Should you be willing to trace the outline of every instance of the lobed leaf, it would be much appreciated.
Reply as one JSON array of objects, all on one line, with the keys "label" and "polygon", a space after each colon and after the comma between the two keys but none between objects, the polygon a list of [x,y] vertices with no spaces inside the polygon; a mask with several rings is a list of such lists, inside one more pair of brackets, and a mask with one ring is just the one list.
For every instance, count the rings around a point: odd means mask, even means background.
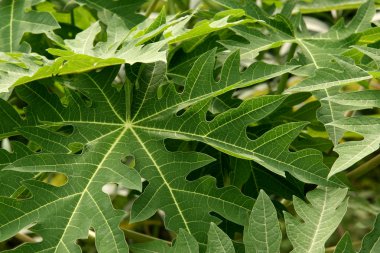
[{"label": "lobed leaf", "polygon": [[341,221],[347,209],[347,199],[346,197],[347,189],[342,189],[327,188],[323,189],[317,189],[308,193],[307,198],[310,202],[310,204],[305,203],[295,197],[293,201],[294,207],[296,212],[302,221],[285,212],[285,222],[288,236],[293,246],[292,252],[314,253],[325,252],[324,245]]}]

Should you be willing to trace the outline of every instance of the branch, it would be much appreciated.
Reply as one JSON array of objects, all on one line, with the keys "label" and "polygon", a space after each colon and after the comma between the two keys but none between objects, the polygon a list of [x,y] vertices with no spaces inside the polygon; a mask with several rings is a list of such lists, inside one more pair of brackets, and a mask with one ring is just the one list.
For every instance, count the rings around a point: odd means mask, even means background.
[{"label": "branch", "polygon": [[352,179],[356,179],[362,176],[367,173],[373,169],[378,167],[380,164],[380,154],[379,154],[374,157],[356,168],[348,173],[347,175],[349,179],[354,180]]}]

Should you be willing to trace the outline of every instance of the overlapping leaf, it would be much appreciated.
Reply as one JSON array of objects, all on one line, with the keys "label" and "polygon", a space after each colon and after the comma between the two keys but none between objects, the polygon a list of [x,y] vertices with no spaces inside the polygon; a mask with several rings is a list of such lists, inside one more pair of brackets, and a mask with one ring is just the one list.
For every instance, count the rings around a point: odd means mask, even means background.
[{"label": "overlapping leaf", "polygon": [[0,52],[30,52],[30,46],[24,42],[20,44],[22,37],[26,32],[33,33],[44,33],[51,31],[60,27],[51,14],[32,10],[28,10],[32,5],[34,1],[24,0],[8,0],[4,1],[1,1],[0,6]]},{"label": "overlapping leaf", "polygon": [[[100,1],[86,0],[77,0],[77,2],[84,4],[92,8],[97,10],[100,16],[109,14],[107,13],[115,14],[122,18],[124,23],[126,24],[128,28],[132,28],[140,23],[144,20],[144,16],[136,12],[146,0],[134,0],[114,1],[110,1],[104,0]],[[128,15],[125,14],[128,13]]]},{"label": "overlapping leaf", "polygon": [[[132,210],[131,221],[139,221],[147,219],[160,209],[167,213],[166,227],[177,232],[182,227],[201,242],[205,242],[209,222],[218,222],[217,218],[208,213],[215,212],[239,224],[244,224],[253,203],[251,199],[242,195],[235,187],[216,189],[213,178],[205,177],[189,183],[185,178],[190,172],[212,161],[210,157],[200,153],[167,152],[161,140],[168,137],[202,141],[234,155],[256,160],[275,172],[283,174],[286,170],[305,181],[329,185],[343,185],[337,178],[326,179],[327,168],[323,165],[320,153],[313,150],[303,150],[292,154],[285,149],[303,127],[305,123],[293,123],[277,127],[253,142],[244,136],[246,124],[262,119],[279,106],[283,100],[283,96],[267,96],[244,102],[241,106],[218,116],[208,123],[204,118],[211,98],[230,90],[263,81],[290,70],[294,66],[278,66],[256,63],[242,73],[238,69],[239,53],[232,53],[226,61],[218,82],[213,81],[213,70],[215,59],[215,50],[204,54],[197,60],[188,76],[183,93],[177,93],[169,83],[158,100],[157,90],[165,79],[165,64],[159,62],[149,65],[136,66],[139,74],[135,79],[131,75],[136,67],[128,71],[128,82],[120,92],[110,85],[117,72],[117,68],[103,70],[102,72],[80,75],[69,85],[73,91],[68,91],[69,106],[65,108],[59,100],[37,85],[20,87],[17,92],[28,104],[27,119],[17,131],[27,138],[41,145],[43,151],[59,154],[39,154],[15,161],[8,169],[27,172],[59,172],[68,176],[68,184],[58,188],[33,181],[24,182],[34,197],[27,201],[2,200],[8,211],[3,214],[2,239],[10,237],[24,226],[36,223],[34,230],[43,236],[44,241],[39,244],[22,246],[19,250],[42,249],[54,244],[58,249],[74,252],[79,250],[74,243],[75,239],[84,238],[90,226],[100,233],[96,240],[108,240],[115,251],[122,251],[126,246],[116,225],[121,213],[112,209],[109,199],[101,190],[104,184],[114,182],[132,189],[140,189],[140,175],[149,181],[149,185],[135,202]],[[49,224],[40,219],[56,214],[50,213],[52,206],[66,205],[67,214],[59,216],[64,222],[57,222],[57,234],[48,233]],[[74,126],[74,132],[68,136],[52,131],[51,126]],[[134,157],[136,166],[133,170],[121,163],[122,157]],[[275,142],[284,147],[274,152],[268,149]],[[78,152],[78,142],[84,147],[81,155],[64,153]],[[80,98],[84,94],[90,101],[90,107]],[[175,113],[184,108],[186,113],[178,117]],[[41,191],[49,191],[48,197],[42,199]],[[307,160],[314,160],[311,166],[305,166]],[[231,134],[225,135],[226,128]],[[231,131],[233,123],[236,129]],[[46,203],[41,207],[41,200]],[[80,219],[82,225],[77,224]]]},{"label": "overlapping leaf", "polygon": [[[255,21],[249,20],[241,20],[234,22],[227,22],[230,15],[218,17],[218,19],[203,23],[203,25],[188,29],[183,28],[192,16],[176,17],[166,18],[164,9],[156,19],[147,19],[130,30],[120,17],[114,14],[105,14],[102,20],[108,26],[105,33],[106,41],[98,41],[97,37],[102,31],[101,25],[98,20],[85,30],[77,34],[75,39],[62,40],[59,36],[53,33],[46,33],[49,38],[63,49],[51,48],[46,51],[57,57],[54,61],[46,59],[46,57],[36,54],[0,54],[0,59],[5,61],[0,63],[0,72],[2,75],[0,78],[0,93],[8,91],[11,87],[37,80],[54,76],[80,73],[109,66],[118,65],[124,63],[132,64],[140,62],[145,63],[151,63],[159,61],[166,62],[167,52],[167,45],[202,36],[206,36],[210,33],[236,25]],[[90,1],[83,1],[91,3],[90,5],[95,5]]]},{"label": "overlapping leaf", "polygon": [[[281,234],[275,208],[267,195],[262,191],[252,211],[249,221],[246,226],[243,242],[247,253],[264,252],[279,252],[279,248],[281,239]],[[132,252],[137,253],[151,252],[162,253],[179,252],[200,253],[200,246],[205,247],[207,253],[221,252],[228,253],[236,253],[232,240],[215,224],[211,222],[207,236],[207,245],[199,245],[193,236],[185,230],[181,229],[178,236],[175,241],[174,246],[169,247],[168,244],[162,241],[154,241],[146,243],[132,245]],[[260,218],[265,219],[257,222]]]},{"label": "overlapping leaf", "polygon": [[31,178],[35,175],[32,173],[20,173],[12,171],[3,171],[1,170],[14,162],[19,159],[28,155],[32,154],[31,150],[24,145],[18,142],[12,142],[11,149],[11,153],[3,149],[0,149],[0,185],[1,187],[0,192],[0,196],[4,196],[8,197],[12,195],[15,196],[21,193],[25,189],[21,185],[22,180],[23,181]]},{"label": "overlapping leaf", "polygon": [[[39,243],[19,245],[13,252],[81,252],[76,240],[86,239],[90,230],[95,231],[95,241],[98,252],[127,252],[129,248],[119,225],[125,213],[114,208],[109,197],[102,189],[106,184],[111,183],[141,192],[133,204],[129,218],[132,223],[147,220],[160,210],[165,213],[164,226],[178,235],[172,248],[167,242],[159,241],[131,248],[132,252],[234,252],[244,248],[246,252],[279,252],[281,236],[275,208],[268,196],[261,191],[256,202],[248,196],[256,197],[261,187],[278,197],[290,199],[293,194],[303,199],[309,183],[321,186],[307,194],[310,205],[294,197],[294,205],[298,218],[285,213],[287,234],[296,252],[324,252],[324,244],[341,220],[347,205],[345,188],[321,188],[346,186],[340,174],[336,175],[378,149],[380,142],[378,130],[380,123],[377,117],[346,117],[348,112],[380,106],[378,91],[342,92],[341,87],[354,82],[359,82],[380,75],[377,44],[363,45],[378,42],[376,28],[369,27],[374,11],[374,0],[366,1],[347,25],[341,19],[324,34],[309,34],[300,12],[292,16],[294,2],[290,0],[278,14],[272,16],[251,1],[216,0],[229,9],[199,23],[189,30],[184,27],[193,15],[167,18],[163,10],[154,21],[147,19],[141,24],[142,16],[135,13],[142,1],[126,1],[118,7],[118,1],[95,1],[79,0],[83,4],[98,11],[99,20],[73,38],[64,40],[50,32],[54,25],[48,26],[48,15],[26,9],[39,1],[5,1],[0,11],[8,13],[6,19],[17,21],[4,26],[12,49],[26,50],[25,44],[19,44],[25,31],[19,28],[14,35],[12,28],[19,20],[8,14],[13,12],[25,21],[34,15],[44,19],[41,26],[25,30],[44,34],[62,49],[49,49],[50,54],[57,57],[54,61],[37,54],[2,53],[0,65],[0,93],[21,84],[30,84],[16,88],[18,106],[27,104],[25,115],[0,99],[0,138],[11,138],[11,152],[0,150],[0,241],[9,239],[26,227],[44,239]],[[287,90],[298,94],[261,96],[242,101],[228,97],[237,89],[248,87],[281,76],[286,77],[289,71],[306,79]],[[315,115],[317,100],[294,112],[295,106],[306,100],[303,92],[311,92],[322,103],[316,117],[324,124],[339,156],[331,170],[325,164],[332,164],[331,141],[314,136],[324,135],[311,128],[323,126],[311,115],[301,116],[311,112]],[[293,43],[287,61],[296,53],[291,65],[273,65],[265,63],[269,54],[262,52],[279,47],[286,43]],[[225,156],[231,163],[225,168],[230,174],[215,178],[197,169],[208,165],[207,169],[218,167],[221,163],[209,165],[215,160],[207,154]],[[50,173],[64,175],[68,181],[58,187],[37,180]],[[362,141],[339,143],[347,130],[364,136]],[[363,241],[369,251],[377,251],[376,229]],[[345,235],[336,251],[353,251],[349,237]],[[234,242],[228,237],[244,226],[243,242]],[[332,1],[322,1],[313,11],[335,8]],[[76,75],[47,79],[57,83],[44,82],[45,86],[31,81],[67,74]],[[13,139],[21,139],[31,147],[38,146],[36,154]],[[166,142],[184,145],[170,152]],[[308,123],[301,120],[313,121],[307,134],[304,129]],[[118,73],[123,83],[113,83]],[[268,91],[272,94],[273,83],[267,83]],[[261,185],[275,183],[273,190]],[[200,12],[199,19],[213,12]],[[50,90],[58,88],[60,97]],[[217,226],[222,221],[224,232]],[[123,15],[126,7],[131,15]],[[170,65],[166,66],[168,50]]]},{"label": "overlapping leaf", "polygon": [[275,208],[270,199],[265,193],[264,191],[260,191],[260,193],[256,201],[250,217],[249,223],[244,232],[244,239],[246,252],[249,253],[263,252],[272,253],[279,252],[282,235],[281,232],[277,217],[277,213]]},{"label": "overlapping leaf", "polygon": [[66,50],[50,48],[49,52],[59,57],[53,61],[48,60],[44,57],[36,54],[2,54],[1,58],[7,62],[0,62],[0,70],[2,74],[0,81],[0,92],[6,92],[10,87],[53,76],[80,73],[109,66],[118,65],[124,63],[166,61],[166,51],[162,49],[167,42],[161,41],[144,44],[145,42],[161,33],[167,28],[179,22],[181,19],[166,23],[165,13],[163,12],[162,17],[153,22],[147,20],[145,24],[141,24],[142,28],[131,32],[117,15],[111,17],[107,27],[107,41],[94,44],[96,35],[100,33],[101,29],[99,22],[94,23],[89,28],[78,34],[74,40],[62,40],[58,36],[50,34],[49,37]]},{"label": "overlapping leaf", "polygon": [[[380,250],[380,240],[379,242],[380,235],[380,215],[377,215],[377,216],[374,222],[372,230],[364,236],[360,250],[357,252],[361,253],[374,253]],[[350,236],[347,232],[341,239],[338,244],[334,252],[335,253],[354,253],[356,252],[353,248],[352,241]]]},{"label": "overlapping leaf", "polygon": [[300,252],[305,253],[320,253],[325,252],[324,245],[327,240],[339,224],[345,213],[347,208],[347,201],[346,197],[347,189],[339,189],[327,188],[325,189],[317,189],[308,193],[307,198],[310,202],[310,204],[305,203],[301,200],[295,197],[293,201],[296,212],[302,220],[302,221],[286,212],[285,215],[285,219],[287,234],[293,246],[292,252],[296,253]]},{"label": "overlapping leaf", "polygon": [[[177,252],[192,253],[200,253],[200,246],[193,236],[185,230],[181,229],[176,239],[175,243],[171,248],[167,243],[160,241],[154,241],[146,243],[136,244],[132,245],[131,249],[133,253],[145,253],[149,252],[162,253],[173,253]],[[208,232],[207,253],[216,252],[234,253],[235,251],[231,240],[215,223],[211,223]]]},{"label": "overlapping leaf", "polygon": [[[289,238],[293,244],[294,248],[292,252],[324,252],[324,244],[339,223],[346,210],[347,204],[347,200],[345,198],[346,189],[316,189],[308,193],[308,198],[313,207],[297,198],[295,202],[295,208],[298,215],[306,222],[302,223],[296,218],[285,212],[286,224]],[[244,232],[243,243],[245,247],[245,252],[270,252],[277,253],[280,249],[281,233],[275,209],[269,197],[262,191],[251,213],[250,221],[247,224]],[[146,243],[132,245],[132,252],[137,253],[154,252],[158,253],[181,252],[199,253],[199,246],[192,236],[182,229],[172,247],[165,242],[161,241],[154,241]],[[230,239],[222,230],[212,223],[210,226],[208,234],[207,252],[226,252],[231,253],[235,252]],[[347,252],[340,250],[350,248],[351,241],[346,236],[339,247],[336,252]],[[367,241],[371,241],[368,245],[373,245],[376,234],[375,230],[366,236]]]},{"label": "overlapping leaf", "polygon": [[[263,50],[274,47],[278,47],[287,41],[298,44],[309,64],[295,70],[293,74],[311,76],[291,88],[287,92],[296,92],[305,91],[312,92],[321,102],[321,107],[317,113],[318,119],[324,124],[329,135],[335,146],[337,146],[344,133],[351,130],[346,128],[340,123],[345,117],[346,112],[353,109],[350,104],[344,105],[336,103],[331,97],[338,94],[341,86],[369,79],[378,72],[368,69],[364,69],[360,66],[355,65],[352,60],[340,57],[345,54],[349,55],[350,46],[355,45],[364,31],[371,29],[370,24],[371,19],[374,14],[374,1],[370,0],[365,2],[358,10],[354,18],[345,26],[344,20],[340,20],[326,33],[310,35],[300,19],[293,18],[294,28],[290,28],[295,34],[284,33],[285,27],[290,25],[282,16],[283,26],[269,26],[265,27],[270,31],[270,36],[264,36],[258,30],[246,28],[234,28],[235,33],[249,42],[227,41],[221,42],[228,49],[241,48],[244,58],[253,53],[253,57]],[[372,130],[372,138],[368,137],[360,147],[351,142],[341,144],[334,149],[341,155],[332,170],[331,175],[347,168],[374,151],[378,149],[378,143],[375,139],[378,134]],[[356,47],[356,49],[368,55],[376,61],[377,56],[374,48]],[[263,10],[250,13],[255,18],[263,16]],[[275,17],[266,22],[270,24],[279,19]],[[233,2],[225,5],[229,7],[234,7]],[[362,109],[366,106],[362,106],[356,109]]]}]

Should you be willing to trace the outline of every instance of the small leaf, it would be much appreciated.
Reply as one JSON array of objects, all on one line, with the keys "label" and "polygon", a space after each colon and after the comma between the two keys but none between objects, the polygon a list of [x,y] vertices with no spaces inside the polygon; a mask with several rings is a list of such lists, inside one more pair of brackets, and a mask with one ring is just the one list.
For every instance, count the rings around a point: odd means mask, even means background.
[{"label": "small leaf", "polygon": [[372,231],[367,234],[364,238],[362,244],[362,246],[359,252],[360,253],[375,253],[380,251],[380,215],[377,215],[376,219],[374,223]]},{"label": "small leaf", "polygon": [[235,251],[232,242],[228,236],[216,225],[213,223],[211,223],[210,228],[208,234],[208,238],[207,249],[206,253],[212,253],[216,252],[225,253],[235,253]]},{"label": "small leaf", "polygon": [[380,119],[376,118],[363,116],[364,117],[355,117],[347,118],[330,123],[330,125],[334,126],[341,129],[358,133],[362,135],[365,139],[358,141],[350,141],[341,143],[334,148],[334,151],[340,154],[338,158],[331,169],[329,176],[333,175],[348,168],[365,157],[379,149],[380,141],[380,136],[378,132],[380,125]]},{"label": "small leaf", "polygon": [[324,245],[327,240],[335,230],[341,221],[346,211],[348,199],[346,199],[347,189],[331,188],[317,188],[307,194],[307,199],[311,202],[308,204],[294,196],[293,204],[296,212],[302,220],[302,221],[286,212],[284,214],[287,234],[293,246],[292,253],[325,253]]},{"label": "small leaf", "polygon": [[244,232],[244,239],[246,253],[276,253],[280,251],[280,245],[282,236],[279,223],[277,217],[277,213],[275,208],[272,202],[266,193],[262,189],[255,203],[249,219],[249,224],[245,227]]},{"label": "small leaf", "polygon": [[174,245],[171,250],[172,253],[180,252],[187,253],[198,253],[199,251],[199,247],[198,243],[194,237],[185,230],[181,228],[177,237]]},{"label": "small leaf", "polygon": [[334,253],[356,253],[356,252],[353,248],[351,238],[349,234],[349,233],[346,232],[342,238],[341,238],[334,251]]}]

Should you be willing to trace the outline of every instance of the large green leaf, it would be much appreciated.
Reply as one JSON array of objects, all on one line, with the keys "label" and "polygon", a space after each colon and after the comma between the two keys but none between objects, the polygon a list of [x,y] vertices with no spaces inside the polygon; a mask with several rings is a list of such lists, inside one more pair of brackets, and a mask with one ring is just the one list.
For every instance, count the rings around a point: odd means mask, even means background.
[{"label": "large green leaf", "polygon": [[302,221],[286,212],[284,213],[287,232],[287,234],[293,246],[292,252],[296,253],[300,252],[305,253],[321,253],[325,252],[324,245],[341,221],[347,209],[348,200],[346,197],[347,189],[322,188],[309,192],[306,197],[310,201],[310,205],[295,197],[293,201],[295,210]]},{"label": "large green leaf", "polygon": [[[0,252],[4,248],[12,252],[80,252],[89,246],[98,252],[277,252],[293,246],[293,252],[325,252],[324,245],[340,223],[347,207],[347,182],[342,171],[362,162],[379,148],[379,97],[376,80],[380,75],[378,15],[373,19],[379,0],[333,2],[329,0],[292,1],[272,0],[254,1],[224,0],[204,1],[199,9],[166,17],[165,8],[174,14],[176,6],[194,5],[194,1],[185,0],[171,1],[123,1],[7,0],[0,3],[0,45],[0,98],[0,143],[6,150],[0,149]],[[364,239],[361,252],[378,252],[379,218],[373,229]],[[348,232],[336,246],[335,252],[354,252]],[[327,32],[318,33],[308,27],[317,19],[326,26]],[[284,210],[286,232],[281,231],[277,215]],[[110,184],[117,188],[113,194],[108,191]],[[58,20],[63,27],[53,32]],[[9,244],[22,242],[10,250]],[[23,235],[29,229],[32,238]],[[141,16],[146,11],[152,18]]]},{"label": "large green leaf", "polygon": [[[67,91],[68,106],[63,106],[59,99],[38,85],[21,86],[17,90],[20,97],[28,103],[27,120],[17,129],[20,134],[41,146],[43,151],[52,153],[37,154],[18,160],[6,168],[14,171],[33,172],[56,172],[66,174],[68,183],[58,188],[35,181],[25,181],[25,186],[33,193],[33,198],[23,201],[3,198],[1,202],[2,218],[1,239],[6,239],[18,232],[21,228],[36,223],[33,229],[44,238],[43,243],[22,245],[19,251],[42,250],[53,245],[64,252],[75,252],[80,249],[75,245],[75,239],[86,238],[90,226],[100,233],[96,237],[99,252],[104,251],[101,241],[108,240],[107,247],[119,251],[126,250],[126,245],[117,226],[123,212],[113,209],[107,195],[102,192],[102,186],[108,183],[117,183],[131,189],[142,189],[140,176],[148,180],[149,184],[133,205],[131,216],[132,223],[150,218],[159,208],[166,213],[165,223],[168,229],[178,232],[181,227],[205,244],[209,222],[219,222],[218,218],[209,214],[214,212],[238,224],[245,224],[253,204],[253,200],[241,194],[239,190],[232,186],[220,189],[215,187],[215,180],[208,176],[189,182],[185,177],[192,171],[213,161],[210,157],[201,153],[168,152],[162,140],[169,137],[190,140],[198,140],[235,155],[257,160],[269,169],[281,174],[288,171],[303,180],[328,185],[342,185],[338,178],[326,179],[328,169],[323,165],[320,153],[314,150],[303,150],[293,153],[286,150],[287,146],[305,125],[305,123],[290,123],[276,128],[254,141],[246,139],[237,143],[237,138],[244,135],[246,125],[265,117],[282,103],[284,96],[268,96],[246,101],[238,108],[225,112],[209,122],[204,119],[211,98],[236,88],[242,87],[271,78],[293,68],[256,64],[241,73],[238,66],[239,60],[238,53],[231,54],[226,61],[218,82],[213,81],[215,50],[204,54],[198,59],[189,73],[183,92],[179,93],[169,83],[158,100],[157,91],[165,81],[165,64],[161,62],[148,65],[134,66],[127,73],[128,81],[120,91],[110,86],[119,68],[105,69],[101,72],[79,75],[71,82]],[[63,135],[54,131],[56,126],[74,126],[74,132],[70,135]],[[135,169],[129,168],[122,163],[123,157],[134,158]],[[284,146],[275,153],[269,148],[274,141]],[[58,214],[50,208],[65,206],[66,214]],[[83,146],[82,154],[66,154],[78,152],[78,143]],[[56,233],[50,233],[50,224],[55,224]],[[81,96],[86,96],[92,106],[85,102]],[[305,166],[307,160],[314,161],[311,166]],[[181,116],[175,114],[182,109],[186,110]],[[131,76],[136,67],[138,72],[136,77]],[[236,130],[231,131],[231,124],[236,124]],[[225,136],[226,128],[231,134]],[[45,197],[41,191],[48,191]]]}]

